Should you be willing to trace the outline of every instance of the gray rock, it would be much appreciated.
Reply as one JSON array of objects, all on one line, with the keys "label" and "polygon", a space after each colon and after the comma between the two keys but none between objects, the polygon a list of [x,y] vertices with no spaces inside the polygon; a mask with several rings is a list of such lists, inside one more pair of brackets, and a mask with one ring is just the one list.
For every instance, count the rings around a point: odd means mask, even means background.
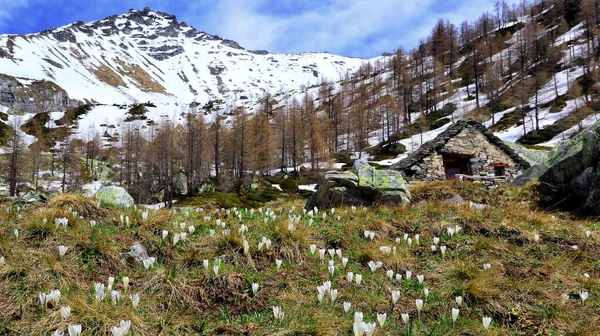
[{"label": "gray rock", "polygon": [[187,176],[184,172],[180,172],[180,173],[174,176],[173,183],[174,190],[173,190],[176,195],[187,195],[188,193],[188,180]]},{"label": "gray rock", "polygon": [[470,202],[469,205],[471,209],[479,210],[483,210],[488,207],[488,205],[479,203]]},{"label": "gray rock", "polygon": [[600,214],[600,121],[581,132],[571,139],[561,143],[550,151],[547,158],[540,165],[534,173],[526,172],[532,176],[538,175],[540,183],[537,187],[545,207],[558,208],[566,210],[575,210],[595,215]]},{"label": "gray rock", "polygon": [[377,170],[372,167],[366,162],[358,159],[350,172],[340,172],[332,171],[325,174],[317,187],[317,191],[307,201],[306,208],[311,209],[315,207],[323,209],[345,205],[366,206],[370,206],[382,204],[399,204],[410,203],[410,192],[405,182],[400,173],[392,170]]},{"label": "gray rock", "polygon": [[122,252],[121,257],[125,257],[123,258],[129,257],[134,259],[143,264],[143,260],[147,259],[149,256],[146,250],[139,242],[135,242],[130,248],[129,252],[123,253]]},{"label": "gray rock", "polygon": [[134,206],[134,199],[128,193],[124,188],[115,186],[106,186],[99,189],[94,196],[102,203],[111,205],[116,206],[128,208]]}]

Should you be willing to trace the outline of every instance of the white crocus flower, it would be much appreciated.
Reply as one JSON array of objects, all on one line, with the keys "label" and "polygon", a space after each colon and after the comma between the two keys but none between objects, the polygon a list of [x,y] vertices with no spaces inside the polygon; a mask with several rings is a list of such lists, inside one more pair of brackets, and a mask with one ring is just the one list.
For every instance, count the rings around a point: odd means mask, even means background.
[{"label": "white crocus flower", "polygon": [[57,290],[52,290],[51,293],[53,303],[56,305],[59,303],[61,297],[61,293],[60,290],[56,289]]},{"label": "white crocus flower", "polygon": [[344,312],[347,313],[350,311],[352,304],[349,302],[344,302],[343,304]]},{"label": "white crocus flower", "polygon": [[450,237],[454,237],[453,236],[455,233],[455,229],[450,227],[448,227],[447,230],[448,235],[450,235]]},{"label": "white crocus flower", "polygon": [[377,265],[374,261],[370,261],[369,260],[368,265],[371,271],[372,272],[374,273],[377,269]]},{"label": "white crocus flower", "polygon": [[387,314],[385,313],[382,314],[378,313],[377,314],[377,319],[380,326],[383,327],[387,318]]},{"label": "white crocus flower", "polygon": [[491,323],[491,317],[483,317],[482,320],[485,331],[486,329],[487,331]]},{"label": "white crocus flower", "polygon": [[357,286],[361,286],[360,285],[362,281],[362,275],[360,274],[356,274],[355,277],[355,282]]},{"label": "white crocus flower", "polygon": [[315,244],[311,244],[310,247],[310,251],[311,255],[313,255],[314,257],[315,253],[317,246]]},{"label": "white crocus flower", "polygon": [[361,312],[355,312],[354,315],[354,322],[359,323],[363,321],[363,313]]},{"label": "white crocus flower", "polygon": [[392,300],[392,304],[394,305],[396,304],[400,297],[400,291],[398,290],[392,290],[391,292]]},{"label": "white crocus flower", "polygon": [[412,272],[407,270],[405,273],[406,274],[405,277],[407,280],[410,280],[412,276]]},{"label": "white crocus flower", "polygon": [[457,308],[452,308],[452,312],[451,312],[453,323],[455,323],[459,315],[459,309]]},{"label": "white crocus flower", "polygon": [[276,264],[276,269],[278,273],[280,269],[280,267],[282,264],[283,260],[281,259],[277,259],[275,260]]},{"label": "white crocus flower", "polygon": [[442,257],[445,258],[445,253],[447,249],[448,248],[444,245],[442,246],[440,246],[440,250],[442,254]]},{"label": "white crocus flower", "polygon": [[69,248],[63,245],[59,245],[61,246],[58,246],[59,257],[62,258],[63,258],[66,253],[68,249]]},{"label": "white crocus flower", "polygon": [[118,291],[115,290],[111,291],[111,300],[113,304],[118,304],[121,300],[121,293]]},{"label": "white crocus flower", "polygon": [[62,318],[63,321],[68,321],[70,316],[71,310],[70,306],[62,306],[60,309],[60,314]]},{"label": "white crocus flower", "polygon": [[419,284],[422,285],[424,281],[424,275],[417,275],[417,279]]},{"label": "white crocus flower", "polygon": [[125,290],[128,290],[130,280],[128,276],[124,276],[126,277],[123,277],[122,282],[123,280],[123,286]]},{"label": "white crocus flower", "polygon": [[486,270],[490,269],[491,268],[491,264],[487,263],[484,263],[483,265],[483,269]]},{"label": "white crocus flower", "polygon": [[365,328],[365,335],[368,336],[372,336],[374,333],[376,328],[376,324],[374,323],[366,323]]},{"label": "white crocus flower", "polygon": [[258,292],[259,286],[259,284],[257,283],[252,283],[252,290],[253,296],[256,296]]},{"label": "white crocus flower", "polygon": [[333,278],[335,271],[335,266],[331,265],[329,265],[328,268],[328,270],[332,278]]},{"label": "white crocus flower", "polygon": [[455,299],[456,302],[459,307],[462,306],[463,302],[463,297],[461,296],[456,296]]},{"label": "white crocus flower", "polygon": [[353,330],[354,336],[363,336],[365,333],[366,327],[367,329],[366,323],[362,322],[354,322],[353,325]]},{"label": "white crocus flower", "polygon": [[354,275],[353,272],[348,272],[347,275],[347,281],[350,283],[352,283]]},{"label": "white crocus flower", "polygon": [[390,281],[393,281],[394,273],[394,271],[392,270],[388,270],[387,269],[386,274]]},{"label": "white crocus flower", "polygon": [[417,310],[419,321],[420,319],[420,313],[423,307],[423,300],[421,299],[416,299],[415,302]]},{"label": "white crocus flower", "polygon": [[332,289],[330,292],[330,296],[331,304],[334,304],[336,299],[337,299],[338,294],[338,290],[336,289]]},{"label": "white crocus flower", "polygon": [[68,326],[68,330],[69,336],[80,336],[82,331],[82,325],[73,325],[69,324]]},{"label": "white crocus flower", "polygon": [[138,307],[140,302],[140,298],[139,294],[133,294],[129,296],[132,303],[133,308],[137,308]]},{"label": "white crocus flower", "polygon": [[343,267],[345,268],[348,262],[348,258],[347,257],[343,257],[342,259],[341,257]]},{"label": "white crocus flower", "polygon": [[175,233],[173,236],[173,246],[175,246],[179,241],[181,237],[180,233]]},{"label": "white crocus flower", "polygon": [[273,306],[273,308],[272,308],[275,319],[279,320],[283,320],[283,319],[285,315],[281,307],[279,306]]},{"label": "white crocus flower", "polygon": [[434,243],[434,245],[438,245],[440,240],[439,237],[434,237],[433,241]]},{"label": "white crocus flower", "polygon": [[582,302],[582,306],[588,298],[589,297],[589,293],[586,291],[581,291],[579,294]]}]

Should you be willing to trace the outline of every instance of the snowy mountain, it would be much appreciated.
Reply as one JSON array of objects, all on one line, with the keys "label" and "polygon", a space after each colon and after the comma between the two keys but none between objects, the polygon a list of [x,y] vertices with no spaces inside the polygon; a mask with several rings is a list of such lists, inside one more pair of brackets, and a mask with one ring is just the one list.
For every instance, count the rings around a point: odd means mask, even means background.
[{"label": "snowy mountain", "polygon": [[[116,15],[88,23],[78,22],[63,27],[29,35],[0,35],[0,75],[18,81],[26,87],[41,80],[53,82],[66,91],[69,98],[84,102],[107,104],[118,104],[150,101],[157,105],[185,105],[195,101],[202,104],[211,101],[220,100],[224,102],[235,99],[237,103],[252,106],[267,92],[273,93],[294,90],[317,83],[322,78],[335,80],[348,71],[355,71],[365,60],[338,56],[327,53],[272,54],[265,51],[246,50],[236,42],[200,31],[171,15],[146,8],[142,10],[131,10],[122,15]],[[0,81],[0,89],[3,93],[1,104],[10,107],[10,101],[16,102],[9,85]]]}]

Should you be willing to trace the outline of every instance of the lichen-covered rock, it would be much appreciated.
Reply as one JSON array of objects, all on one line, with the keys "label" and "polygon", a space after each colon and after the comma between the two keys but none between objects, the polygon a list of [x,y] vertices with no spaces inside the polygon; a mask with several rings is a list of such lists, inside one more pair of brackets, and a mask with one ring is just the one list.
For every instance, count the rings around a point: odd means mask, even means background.
[{"label": "lichen-covered rock", "polygon": [[364,161],[358,159],[355,163],[351,171],[345,172],[340,172],[332,171],[325,174],[317,187],[317,191],[310,197],[305,208],[310,209],[316,207],[320,209],[325,209],[344,205],[367,206],[382,204],[397,204],[410,203],[410,192],[405,182],[400,173],[392,170],[376,170]]},{"label": "lichen-covered rock", "polygon": [[577,210],[592,214],[600,214],[600,121],[570,139],[560,144],[551,150],[546,159],[537,167],[526,174],[532,176],[539,175],[539,182],[538,190],[546,207],[556,207],[566,210]]},{"label": "lichen-covered rock", "polygon": [[128,193],[124,188],[115,186],[106,186],[101,188],[96,192],[95,197],[97,199],[102,203],[126,208],[132,207],[134,204],[134,199]]}]

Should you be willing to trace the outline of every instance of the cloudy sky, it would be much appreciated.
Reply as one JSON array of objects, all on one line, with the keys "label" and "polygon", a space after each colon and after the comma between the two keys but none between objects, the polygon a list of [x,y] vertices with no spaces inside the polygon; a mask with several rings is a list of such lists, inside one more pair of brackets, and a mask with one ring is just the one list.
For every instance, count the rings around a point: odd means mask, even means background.
[{"label": "cloudy sky", "polygon": [[125,12],[131,8],[142,9],[147,6],[157,11],[168,12],[200,30],[236,41],[247,49],[265,49],[275,52],[326,51],[342,55],[366,58],[377,56],[385,52],[391,52],[399,46],[412,47],[422,38],[426,37],[437,19],[442,18],[458,24],[464,20],[474,20],[482,13],[493,9],[494,0],[144,0],[0,0],[0,34],[16,34],[33,33],[79,21],[86,22]]}]

